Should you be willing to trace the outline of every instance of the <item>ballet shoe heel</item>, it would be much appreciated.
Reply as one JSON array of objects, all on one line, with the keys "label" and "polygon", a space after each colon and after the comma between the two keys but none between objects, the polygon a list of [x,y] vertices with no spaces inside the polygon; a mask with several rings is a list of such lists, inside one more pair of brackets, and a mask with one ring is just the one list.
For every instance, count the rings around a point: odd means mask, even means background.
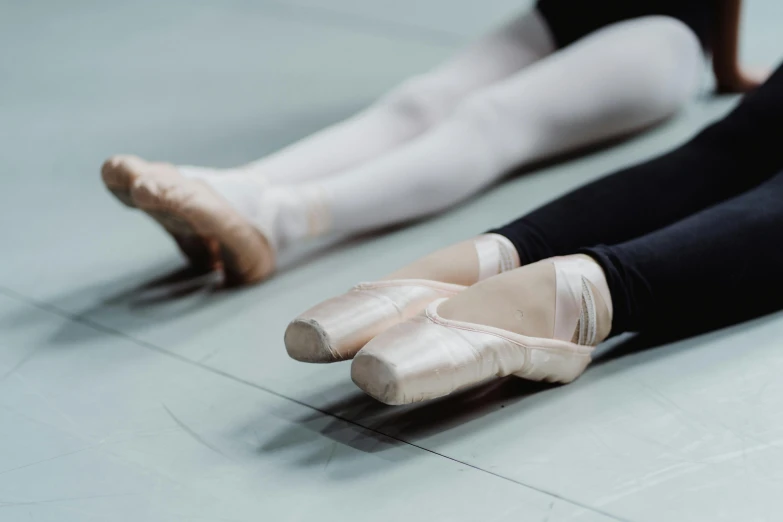
[{"label": "ballet shoe heel", "polygon": [[552,350],[542,350],[531,346],[528,350],[529,360],[524,370],[512,373],[513,376],[529,380],[567,384],[577,379],[585,370],[592,360],[590,354],[569,353]]}]

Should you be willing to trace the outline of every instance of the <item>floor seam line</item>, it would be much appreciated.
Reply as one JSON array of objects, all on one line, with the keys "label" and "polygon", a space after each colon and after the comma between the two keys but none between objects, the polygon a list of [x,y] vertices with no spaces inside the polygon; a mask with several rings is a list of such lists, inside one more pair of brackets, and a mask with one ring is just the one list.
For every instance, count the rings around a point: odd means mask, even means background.
[{"label": "floor seam line", "polygon": [[53,304],[28,297],[7,287],[0,285],[0,293],[11,298],[44,311],[93,329],[122,339],[138,346],[216,375],[221,376],[235,382],[269,394],[283,400],[288,401],[321,414],[341,421],[367,431],[460,464],[475,470],[549,496],[581,508],[607,517],[620,522],[631,522],[615,515],[538,487],[532,486],[501,474],[484,469],[472,464],[382,432],[376,429],[365,426],[358,422],[314,406],[243,378],[232,375],[224,371],[204,364],[167,350],[152,343],[134,337],[121,331],[104,325],[93,320],[67,311]]}]

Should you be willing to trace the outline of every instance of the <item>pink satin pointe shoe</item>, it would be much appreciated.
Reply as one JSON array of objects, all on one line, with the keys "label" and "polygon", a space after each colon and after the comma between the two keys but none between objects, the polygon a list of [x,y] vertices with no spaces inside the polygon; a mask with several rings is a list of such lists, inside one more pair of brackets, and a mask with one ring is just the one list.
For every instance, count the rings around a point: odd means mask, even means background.
[{"label": "pink satin pointe shoe", "polygon": [[464,290],[464,286],[423,279],[403,279],[399,280],[385,280],[357,285],[348,292],[319,304],[300,315],[289,324],[285,333],[285,346],[290,357],[303,362],[327,363],[350,359],[372,338],[385,330],[422,312],[428,304],[438,299],[451,297]]},{"label": "pink satin pointe shoe", "polygon": [[[389,329],[375,337],[357,354],[352,364],[351,378],[366,393],[386,404],[398,405],[434,399],[490,379],[513,375],[530,380],[569,383],[581,375],[590,362],[594,347],[609,333],[605,321],[599,328],[597,304],[603,301],[611,323],[611,299],[602,271],[596,262],[580,257],[553,258],[555,283],[554,316],[552,338],[531,337],[503,329],[443,318],[437,311],[447,299],[440,299],[429,304],[425,313]],[[489,308],[491,302],[477,304]],[[468,299],[468,290],[460,299]]]},{"label": "pink satin pointe shoe", "polygon": [[144,176],[136,180],[131,189],[131,199],[136,206],[151,216],[176,238],[183,238],[206,245],[217,264],[221,265],[228,284],[250,284],[264,280],[274,271],[276,258],[276,246],[271,232],[274,228],[274,209],[268,209],[269,215],[259,215],[252,223],[238,212],[221,196],[204,181],[179,175]]},{"label": "pink satin pointe shoe", "polygon": [[[136,204],[131,196],[132,187],[143,177],[177,179],[182,177],[176,168],[169,163],[148,162],[137,156],[131,155],[114,155],[103,163],[101,171],[102,180],[107,189],[122,203],[131,208],[137,208]],[[199,270],[212,270],[217,268],[220,263],[215,243],[206,242],[201,238],[190,233],[182,233],[162,222],[158,221],[173,238],[182,252],[189,260],[193,267]]]}]

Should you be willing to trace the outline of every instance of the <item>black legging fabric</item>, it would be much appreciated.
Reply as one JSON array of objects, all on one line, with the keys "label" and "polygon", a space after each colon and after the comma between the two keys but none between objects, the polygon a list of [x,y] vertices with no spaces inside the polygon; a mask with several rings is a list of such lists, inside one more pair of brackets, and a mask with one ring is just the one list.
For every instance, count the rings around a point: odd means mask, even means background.
[{"label": "black legging fabric", "polygon": [[618,22],[651,15],[666,16],[679,20],[689,27],[697,36],[706,50],[709,46],[715,20],[716,6],[714,0],[593,0],[588,2],[583,0],[537,0],[536,7],[545,20],[559,49],[569,45],[594,31]]},{"label": "black legging fabric", "polygon": [[506,236],[516,247],[524,264],[559,255],[587,252],[604,268],[614,304],[613,334],[629,331],[639,331],[683,321],[708,321],[720,317],[728,320],[735,313],[756,315],[783,308],[783,171],[783,69],[779,67],[765,84],[747,95],[733,111],[675,150],[641,164],[620,171],[578,189],[501,228],[490,231]]}]

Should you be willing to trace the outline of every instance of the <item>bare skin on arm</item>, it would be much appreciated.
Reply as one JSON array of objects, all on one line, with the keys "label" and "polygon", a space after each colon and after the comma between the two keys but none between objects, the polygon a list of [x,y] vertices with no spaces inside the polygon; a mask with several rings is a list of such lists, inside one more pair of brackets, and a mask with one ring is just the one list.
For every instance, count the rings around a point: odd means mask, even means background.
[{"label": "bare skin on arm", "polygon": [[744,93],[757,87],[769,78],[770,70],[762,68],[749,68],[741,66],[739,58],[739,38],[742,8],[742,0],[720,0],[714,4],[717,11],[715,29],[713,36],[713,69],[716,79],[718,92],[725,93]]}]

